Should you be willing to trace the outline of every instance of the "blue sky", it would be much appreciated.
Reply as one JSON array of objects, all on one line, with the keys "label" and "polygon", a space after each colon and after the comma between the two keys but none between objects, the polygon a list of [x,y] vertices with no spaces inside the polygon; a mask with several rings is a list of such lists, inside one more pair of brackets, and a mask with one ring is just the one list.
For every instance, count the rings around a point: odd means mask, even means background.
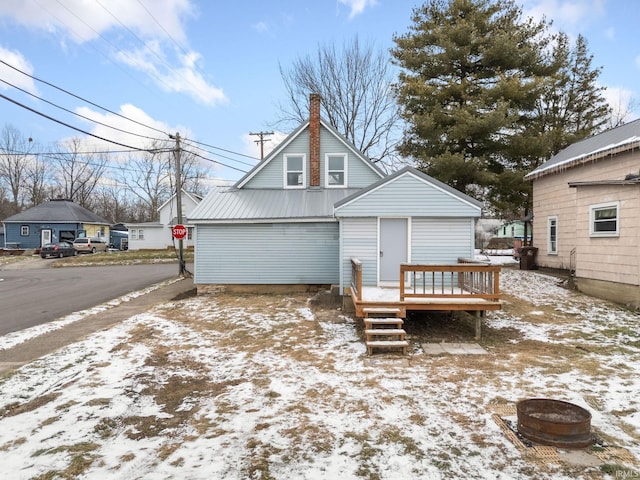
[{"label": "blue sky", "polygon": [[[286,102],[278,65],[288,68],[297,57],[317,52],[318,45],[351,41],[357,34],[360,40],[385,50],[393,46],[392,35],[407,33],[413,8],[423,2],[400,0],[244,0],[233,1],[201,0],[0,0],[0,60],[105,108],[158,130],[151,130],[33,80],[0,63],[0,79],[65,108],[114,127],[152,138],[166,138],[166,133],[180,132],[181,136],[211,145],[201,154],[235,168],[207,162],[211,176],[234,181],[256,161],[230,152],[259,157],[259,150],[248,132],[267,131],[278,117],[277,104]],[[588,40],[595,66],[603,66],[600,82],[607,87],[607,96],[614,106],[640,96],[640,39],[636,26],[640,13],[640,3],[635,0],[518,0],[526,15],[553,20],[555,27],[574,37],[581,32]],[[44,145],[81,134],[0,98],[0,129],[8,123]],[[142,146],[147,140],[83,120],[0,82],[0,93],[35,110],[82,129],[127,145]],[[272,146],[288,132],[278,132],[266,146]],[[96,139],[87,139],[87,144],[104,150]]]}]

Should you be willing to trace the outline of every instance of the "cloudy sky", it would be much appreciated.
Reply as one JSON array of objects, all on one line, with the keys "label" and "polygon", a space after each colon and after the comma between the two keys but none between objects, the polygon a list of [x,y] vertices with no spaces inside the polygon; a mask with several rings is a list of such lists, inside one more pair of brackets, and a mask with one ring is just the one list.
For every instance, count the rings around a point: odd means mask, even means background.
[{"label": "cloudy sky", "polygon": [[[267,131],[278,117],[277,104],[286,100],[278,65],[288,68],[298,56],[316,52],[318,45],[350,41],[355,36],[384,50],[393,46],[392,35],[407,33],[413,8],[422,2],[399,0],[242,0],[234,2],[191,0],[1,0],[0,13],[0,96],[0,128],[8,123],[44,145],[82,133],[60,124],[56,120],[125,145],[137,146],[175,132],[200,143],[200,154],[209,158],[213,176],[231,180],[239,178],[256,161],[243,155],[260,156],[250,132]],[[554,26],[574,36],[580,33],[586,37],[596,66],[604,67],[600,79],[613,103],[640,96],[640,45],[635,24],[640,16],[640,3],[633,0],[517,0],[526,14],[553,20]],[[269,145],[274,145],[280,136],[275,135]]]}]

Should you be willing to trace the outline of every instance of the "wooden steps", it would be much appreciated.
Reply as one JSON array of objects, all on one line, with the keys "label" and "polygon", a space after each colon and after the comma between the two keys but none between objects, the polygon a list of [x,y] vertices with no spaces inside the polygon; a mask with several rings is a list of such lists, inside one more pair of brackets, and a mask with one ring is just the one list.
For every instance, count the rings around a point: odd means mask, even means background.
[{"label": "wooden steps", "polygon": [[[406,355],[409,345],[406,339],[406,331],[402,328],[404,321],[402,318],[394,317],[366,317],[363,319],[365,326],[365,342],[368,354],[371,355],[374,349],[401,349],[403,354]],[[375,312],[379,314],[383,312]]]}]

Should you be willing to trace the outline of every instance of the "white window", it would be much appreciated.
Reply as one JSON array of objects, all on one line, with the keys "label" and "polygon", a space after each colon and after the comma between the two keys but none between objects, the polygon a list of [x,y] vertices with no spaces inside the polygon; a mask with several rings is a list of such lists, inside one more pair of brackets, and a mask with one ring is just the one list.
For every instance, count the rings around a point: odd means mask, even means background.
[{"label": "white window", "polygon": [[21,236],[29,236],[29,226],[21,226]]},{"label": "white window", "polygon": [[187,240],[192,240],[193,238],[193,227],[187,227]]},{"label": "white window", "polygon": [[130,239],[133,240],[137,240],[137,230],[135,229],[131,229],[130,232]]},{"label": "white window", "polygon": [[556,216],[552,216],[547,218],[547,228],[548,232],[547,239],[548,237],[547,252],[549,254],[554,254],[554,255],[558,253],[558,247],[557,243],[558,235],[558,220]]},{"label": "white window", "polygon": [[345,187],[347,184],[347,154],[326,154],[325,159],[325,185],[327,188],[338,187]]},{"label": "white window", "polygon": [[285,188],[305,188],[306,168],[306,160],[305,155],[298,154],[294,155],[284,155],[284,180]]},{"label": "white window", "polygon": [[590,208],[590,235],[594,237],[613,236],[619,236],[619,222],[618,218],[619,212],[619,205],[616,201],[616,203],[593,205]]},{"label": "white window", "polygon": [[139,229],[138,232],[138,240],[144,240],[144,229]]}]

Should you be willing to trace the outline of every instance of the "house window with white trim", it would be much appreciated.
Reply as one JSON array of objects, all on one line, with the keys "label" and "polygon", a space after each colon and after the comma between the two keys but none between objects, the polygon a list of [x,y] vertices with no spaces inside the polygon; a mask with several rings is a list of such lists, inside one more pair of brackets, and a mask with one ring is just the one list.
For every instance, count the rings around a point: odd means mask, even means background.
[{"label": "house window with white trim", "polygon": [[590,235],[593,237],[604,237],[619,236],[619,203],[613,203],[593,205],[590,208]]},{"label": "house window with white trim", "polygon": [[345,187],[347,183],[347,154],[326,154],[325,159],[325,186],[328,188]]},{"label": "house window with white trim", "polygon": [[547,224],[548,236],[547,234],[548,242],[547,249],[547,253],[553,255],[557,255],[558,251],[557,238],[558,240],[558,220],[556,216],[548,217]]},{"label": "house window with white trim", "polygon": [[30,230],[28,225],[25,225],[21,226],[21,236],[29,236]]},{"label": "house window with white trim", "polygon": [[297,155],[284,155],[284,164],[285,188],[305,188],[306,167],[305,163],[305,155],[295,154]]},{"label": "house window with white trim", "polygon": [[137,240],[137,230],[135,229],[131,229],[130,232],[130,239],[134,241]]},{"label": "house window with white trim", "polygon": [[187,240],[192,240],[193,238],[193,227],[187,227]]},{"label": "house window with white trim", "polygon": [[138,232],[138,240],[144,240],[144,229],[139,229]]}]

